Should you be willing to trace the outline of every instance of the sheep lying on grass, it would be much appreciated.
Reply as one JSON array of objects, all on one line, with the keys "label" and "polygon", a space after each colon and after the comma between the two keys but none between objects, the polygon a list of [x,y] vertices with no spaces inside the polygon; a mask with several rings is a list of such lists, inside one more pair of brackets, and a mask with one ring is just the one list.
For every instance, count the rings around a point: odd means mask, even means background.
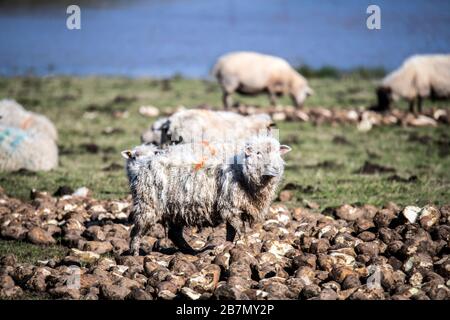
[{"label": "sheep lying on grass", "polygon": [[38,132],[38,133],[47,135],[50,138],[56,141],[58,137],[56,128],[50,120],[46,117],[42,115],[32,112],[27,111],[19,104],[13,100],[4,99],[0,101],[0,125],[1,125],[19,128],[26,131]]},{"label": "sheep lying on grass", "polygon": [[32,171],[48,171],[58,166],[58,151],[54,140],[43,134],[27,131],[17,128],[0,125],[0,171],[16,171],[22,169],[26,169]]},{"label": "sheep lying on grass", "polygon": [[183,231],[184,226],[207,227],[214,227],[225,221],[227,225],[227,241],[233,241],[236,233],[243,234],[245,222],[251,224],[264,218],[284,172],[284,162],[281,156],[291,150],[289,146],[282,145],[274,138],[266,136],[252,138],[245,143],[232,144],[216,143],[184,144],[169,147],[160,153],[155,149],[147,149],[146,153],[137,154],[133,151],[126,151],[122,153],[127,160],[127,170],[133,201],[131,219],[134,225],[131,236],[130,251],[138,256],[141,238],[153,224],[160,220],[168,229],[168,236],[182,252],[193,254],[198,253],[184,240]]},{"label": "sheep lying on grass", "polygon": [[152,143],[158,145],[164,145],[173,142],[179,142],[183,141],[185,143],[204,140],[209,141],[231,141],[248,138],[268,129],[273,123],[269,115],[265,114],[258,114],[250,116],[244,116],[231,112],[192,109],[177,112],[168,118],[163,118],[156,121],[151,128],[142,134],[141,139],[143,143]]},{"label": "sheep lying on grass", "polygon": [[225,108],[229,108],[232,105],[231,94],[235,92],[247,95],[252,95],[265,92],[269,94],[270,101],[272,105],[276,105],[276,96],[286,95],[290,95],[294,103],[297,107],[301,107],[304,103],[307,97],[313,93],[313,90],[309,87],[306,79],[290,66],[288,62],[281,58],[252,52],[233,52],[220,57],[213,68],[212,73],[217,79],[223,91],[223,103]]},{"label": "sheep lying on grass", "polygon": [[414,106],[417,101],[418,111],[421,112],[422,106],[422,101],[424,98],[439,99],[450,97],[450,55],[416,55],[406,60],[401,67],[384,78],[381,84],[377,89],[378,103],[377,109],[383,111],[389,109],[390,103],[394,100],[401,98],[406,99],[409,103],[409,110],[414,113]]}]

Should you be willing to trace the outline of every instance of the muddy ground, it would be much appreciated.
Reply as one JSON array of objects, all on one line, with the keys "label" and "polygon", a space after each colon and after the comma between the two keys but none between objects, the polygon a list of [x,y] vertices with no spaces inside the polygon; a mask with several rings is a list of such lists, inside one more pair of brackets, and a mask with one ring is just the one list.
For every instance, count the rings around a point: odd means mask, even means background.
[{"label": "muddy ground", "polygon": [[[156,224],[145,238],[141,247],[141,256],[135,257],[128,255],[130,226],[127,221],[130,210],[130,199],[114,200],[98,200],[91,198],[86,189],[78,190],[75,196],[62,189],[58,198],[43,192],[32,191],[32,201],[24,201],[6,196],[2,191],[0,198],[1,238],[28,242],[46,248],[60,247],[60,254],[30,263],[21,261],[13,254],[6,254],[0,257],[0,295],[1,299],[40,298],[63,299],[307,299],[333,300],[388,299],[405,300],[450,299],[450,205],[438,207],[429,205],[422,208],[411,206],[402,208],[391,202],[380,208],[370,205],[351,206],[347,204],[318,212],[316,206],[288,208],[281,202],[273,205],[266,220],[248,229],[246,234],[235,243],[225,242],[225,227],[186,230],[186,238],[196,248],[213,244],[216,248],[194,256],[180,253],[168,239],[162,225]],[[280,200],[288,200],[292,195],[289,187],[280,193]]]}]

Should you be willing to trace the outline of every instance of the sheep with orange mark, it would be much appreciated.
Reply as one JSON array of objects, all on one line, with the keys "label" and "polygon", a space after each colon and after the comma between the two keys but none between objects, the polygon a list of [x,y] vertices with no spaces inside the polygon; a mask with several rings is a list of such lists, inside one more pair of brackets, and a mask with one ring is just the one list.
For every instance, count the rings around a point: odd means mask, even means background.
[{"label": "sheep with orange mark", "polygon": [[243,116],[232,112],[204,110],[200,109],[191,109],[177,112],[167,118],[163,118],[156,121],[151,128],[142,134],[141,139],[143,143],[151,143],[157,145],[165,145],[171,142],[183,142],[181,143],[199,142],[203,140],[210,141],[233,141],[248,138],[266,131],[268,127],[272,126],[273,122],[269,115],[261,113],[249,116]]},{"label": "sheep with orange mark", "polygon": [[290,147],[281,144],[275,139],[266,135],[252,138],[245,142],[229,143],[195,143],[170,146],[159,152],[152,149],[147,153],[140,156],[133,156],[133,149],[121,153],[126,159],[126,165],[133,202],[132,211],[130,217],[133,224],[130,247],[133,254],[138,256],[141,239],[153,224],[160,221],[168,228],[168,236],[182,252],[193,254],[198,253],[186,241],[183,236],[183,227],[195,226],[199,228],[216,226],[225,221],[227,225],[227,241],[234,241],[236,233],[240,236],[244,231],[245,223],[251,224],[263,220],[273,199],[284,172],[284,162],[281,156],[290,151]]}]

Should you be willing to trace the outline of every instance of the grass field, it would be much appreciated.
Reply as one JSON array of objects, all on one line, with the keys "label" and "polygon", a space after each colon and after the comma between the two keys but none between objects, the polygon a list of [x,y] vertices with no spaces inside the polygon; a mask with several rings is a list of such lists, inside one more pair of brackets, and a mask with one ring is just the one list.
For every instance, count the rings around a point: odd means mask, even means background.
[{"label": "grass field", "polygon": [[[114,78],[89,78],[50,77],[46,78],[0,78],[0,98],[14,98],[28,109],[43,113],[56,123],[59,133],[60,167],[49,173],[18,172],[14,173],[0,173],[0,185],[11,196],[28,199],[31,188],[53,192],[63,185],[73,188],[84,186],[89,188],[97,198],[121,198],[128,194],[127,182],[124,172],[120,151],[138,144],[140,133],[155,120],[141,116],[138,111],[140,105],[153,105],[162,109],[182,105],[190,107],[206,104],[220,107],[220,88],[213,82],[176,78],[164,80]],[[292,146],[294,150],[286,157],[287,165],[284,183],[293,186],[295,196],[288,206],[301,205],[312,201],[318,204],[320,210],[346,203],[368,203],[379,205],[392,201],[402,205],[434,203],[441,204],[450,202],[450,133],[447,126],[431,128],[379,127],[363,134],[352,125],[333,126],[329,125],[316,126],[306,123],[278,123],[282,141]],[[374,81],[356,77],[347,77],[342,79],[311,79],[311,85],[317,93],[306,102],[312,107],[344,108],[365,107],[374,103]],[[66,248],[58,246],[41,248],[30,244],[12,241],[0,241],[0,254],[15,253],[21,261],[29,262],[64,255]],[[366,161],[382,166],[390,172],[380,174],[361,174],[360,169]],[[241,102],[265,106],[268,102],[265,96],[253,98],[236,98]],[[114,116],[127,111],[127,117]],[[290,103],[287,98],[282,103]]]},{"label": "grass field", "polygon": [[[65,185],[75,188],[85,186],[92,190],[96,198],[123,198],[128,192],[120,151],[138,144],[140,134],[153,120],[140,115],[138,110],[141,105],[154,105],[160,108],[180,106],[193,107],[204,104],[220,107],[220,90],[214,82],[176,78],[164,80],[116,78],[87,78],[49,77],[45,78],[0,78],[0,98],[14,98],[28,109],[43,113],[54,121],[59,131],[60,165],[58,169],[48,173],[19,172],[15,173],[0,173],[0,185],[12,196],[27,199],[31,188],[53,192],[60,186]],[[317,202],[321,208],[348,203],[360,202],[380,205],[390,201],[406,204],[444,203],[450,200],[450,164],[449,149],[450,133],[448,127],[427,128],[380,127],[363,134],[351,125],[334,126],[328,125],[314,126],[307,123],[279,123],[281,140],[291,145],[294,151],[288,155],[285,183],[296,183],[294,205],[310,200]],[[335,108],[365,107],[375,102],[373,91],[375,84],[373,80],[351,77],[340,79],[312,79],[311,85],[317,93],[307,101],[309,107],[320,106]],[[357,173],[366,160],[392,169],[396,172],[369,175]],[[260,96],[255,98],[235,97],[241,102],[267,106],[267,97]],[[127,111],[127,117],[113,116]],[[282,102],[290,103],[286,97]],[[400,181],[399,177],[410,181]],[[109,134],[107,128],[114,130]]]}]

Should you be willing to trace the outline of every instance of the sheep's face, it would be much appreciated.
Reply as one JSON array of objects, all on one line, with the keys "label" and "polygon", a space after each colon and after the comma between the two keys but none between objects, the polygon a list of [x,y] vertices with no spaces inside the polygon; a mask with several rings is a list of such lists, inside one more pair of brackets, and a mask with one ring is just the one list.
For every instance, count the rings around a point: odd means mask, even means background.
[{"label": "sheep's face", "polygon": [[145,132],[141,135],[141,142],[144,143],[152,143],[156,145],[160,145],[162,143],[162,139],[163,131],[168,129],[169,123],[170,123],[168,119],[169,118],[162,118],[155,121],[155,122],[150,128],[150,129]]},{"label": "sheep's face", "polygon": [[157,147],[151,144],[143,144],[141,145],[137,146],[133,149],[131,150],[125,150],[121,152],[121,154],[127,161],[131,160],[135,160],[146,156],[150,156],[156,154],[160,151]]},{"label": "sheep's face", "polygon": [[295,105],[298,107],[302,107],[303,106],[305,101],[309,96],[313,95],[314,91],[308,86],[305,86],[300,89],[299,89],[294,93],[292,97]]},{"label": "sheep's face", "polygon": [[162,151],[155,146],[150,144],[144,144],[137,146],[131,150],[125,150],[121,152],[122,157],[126,159],[126,169],[128,177],[129,177],[130,181],[138,174],[140,165],[144,160],[157,154]]},{"label": "sheep's face", "polygon": [[263,138],[254,138],[245,145],[243,169],[244,174],[249,181],[250,182],[255,185],[262,185],[274,179],[280,179],[284,170],[284,160],[280,157],[292,149],[288,146],[279,144],[277,140],[269,137],[265,137]]}]

